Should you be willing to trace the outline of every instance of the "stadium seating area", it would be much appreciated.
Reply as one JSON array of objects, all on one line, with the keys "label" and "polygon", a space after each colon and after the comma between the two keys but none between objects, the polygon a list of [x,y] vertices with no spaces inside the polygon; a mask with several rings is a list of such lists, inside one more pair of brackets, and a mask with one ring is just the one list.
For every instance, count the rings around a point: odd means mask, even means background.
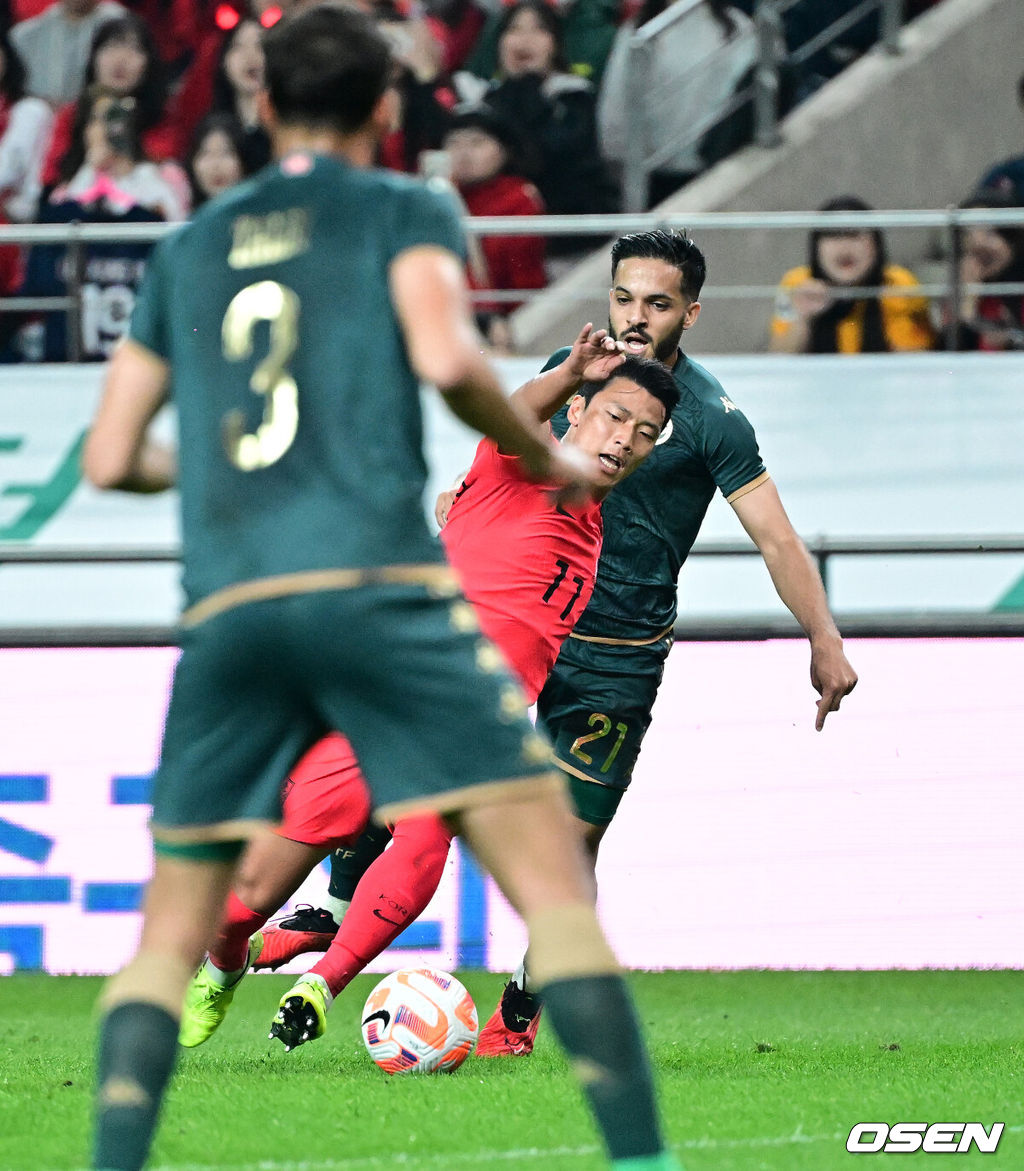
[{"label": "stadium seating area", "polygon": [[[781,66],[775,114],[783,117],[876,44],[883,32],[880,9],[843,28],[855,0],[646,0],[362,0],[378,18],[400,61],[403,123],[381,150],[384,167],[446,176],[472,215],[603,213],[622,208],[629,139],[642,130],[647,158],[694,127],[707,127],[650,170],[647,203],[658,203],[752,140],[754,125],[752,77],[766,12],[776,19]],[[271,149],[255,108],[262,81],[261,31],[307,0],[12,0],[0,42],[0,223],[144,223],[186,219],[209,198],[266,164]],[[81,328],[72,351],[63,312],[0,309],[0,361],[103,360],[124,331],[151,244],[136,242],[88,245],[81,274]],[[486,238],[471,260],[471,284],[492,294],[478,301],[480,324],[498,351],[515,350],[507,320],[520,302],[515,290],[536,290],[565,272],[590,248],[586,237],[537,236]],[[0,297],[58,297],[68,294],[67,259],[62,246],[0,244]],[[998,239],[976,241],[964,278],[984,269],[987,280],[1013,280],[1024,260],[1017,235],[1009,231]],[[629,37],[648,26],[652,29],[644,91],[650,108],[631,113]],[[1012,304],[1008,331],[964,329],[963,348],[1018,348],[1020,304]],[[987,207],[1021,203],[1013,166],[998,172],[1000,195]],[[911,21],[942,0],[910,0],[902,15]],[[977,258],[989,245],[1001,258],[979,269]],[[942,332],[941,310],[931,306],[932,334]],[[989,301],[983,312],[993,321],[1006,315]]]}]

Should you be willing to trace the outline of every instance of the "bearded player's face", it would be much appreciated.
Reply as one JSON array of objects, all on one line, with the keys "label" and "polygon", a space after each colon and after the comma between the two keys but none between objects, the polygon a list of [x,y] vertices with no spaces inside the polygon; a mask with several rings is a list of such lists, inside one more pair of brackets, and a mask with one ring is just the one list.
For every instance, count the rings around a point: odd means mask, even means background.
[{"label": "bearded player's face", "polygon": [[623,344],[624,352],[629,355],[653,358],[669,366],[674,366],[682,332],[695,322],[700,310],[700,302],[691,302],[682,294],[680,269],[663,260],[648,258],[630,258],[621,260],[616,267],[609,299],[609,331],[612,337]]}]

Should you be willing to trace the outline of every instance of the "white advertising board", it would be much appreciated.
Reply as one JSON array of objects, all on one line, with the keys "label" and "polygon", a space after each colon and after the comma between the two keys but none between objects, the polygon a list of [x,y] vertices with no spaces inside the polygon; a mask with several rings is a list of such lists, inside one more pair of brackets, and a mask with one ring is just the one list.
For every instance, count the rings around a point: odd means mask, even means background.
[{"label": "white advertising board", "polygon": [[[718,356],[707,361],[733,400],[756,425],[763,456],[798,531],[807,538],[908,538],[1019,535],[1024,487],[1024,357],[1016,355],[923,355],[849,357]],[[26,541],[42,546],[168,547],[178,540],[174,496],[140,497],[93,491],[79,480],[78,452],[99,392],[100,366],[0,368],[0,544]],[[0,566],[0,625],[170,625],[180,608],[176,565]],[[974,555],[834,558],[830,564],[830,597],[837,612],[989,610],[1024,592],[1024,556]],[[710,617],[784,614],[759,557],[690,559],[681,578],[681,610],[684,616]],[[425,495],[428,502],[470,463],[476,440],[426,391],[424,396],[430,478]],[[730,506],[717,496],[702,530],[702,540],[744,539]],[[538,371],[543,358],[517,358],[499,363],[506,386],[510,390]],[[173,422],[165,417],[160,424],[170,434]]]},{"label": "white advertising board", "polygon": [[[674,648],[633,786],[605,840],[599,867],[602,915],[622,962],[640,968],[1024,966],[1024,860],[1018,829],[1024,821],[1024,639],[982,640],[852,641],[847,646],[862,683],[817,735],[805,642],[679,644]],[[126,961],[138,936],[138,900],[150,869],[146,800],[175,653],[174,649],[0,650],[0,970],[41,967],[52,972],[110,972]],[[391,970],[416,957],[437,965],[513,969],[523,951],[523,930],[502,899],[456,851],[436,898],[421,919],[371,970]],[[294,900],[317,904],[327,878],[318,871]]]}]

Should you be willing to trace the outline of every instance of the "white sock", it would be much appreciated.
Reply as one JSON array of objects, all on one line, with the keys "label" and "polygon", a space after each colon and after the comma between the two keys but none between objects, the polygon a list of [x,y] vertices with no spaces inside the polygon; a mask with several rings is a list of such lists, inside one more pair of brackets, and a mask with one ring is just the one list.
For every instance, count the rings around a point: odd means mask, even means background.
[{"label": "white sock", "polygon": [[525,956],[515,971],[512,976],[512,980],[523,990],[529,992],[535,991],[530,985],[529,977],[525,967]]},{"label": "white sock", "polygon": [[233,971],[227,972],[219,969],[208,956],[204,964],[205,972],[212,983],[219,987],[224,988],[230,987],[239,981],[246,971],[246,967]]},{"label": "white sock", "polygon": [[341,899],[327,893],[322,903],[322,909],[327,910],[331,915],[337,925],[340,925],[347,911],[351,904],[349,900]]},{"label": "white sock", "polygon": [[303,983],[318,987],[324,995],[325,1007],[328,1011],[331,1007],[335,998],[330,989],[325,978],[318,973],[308,972],[300,977],[295,987],[297,987]]}]

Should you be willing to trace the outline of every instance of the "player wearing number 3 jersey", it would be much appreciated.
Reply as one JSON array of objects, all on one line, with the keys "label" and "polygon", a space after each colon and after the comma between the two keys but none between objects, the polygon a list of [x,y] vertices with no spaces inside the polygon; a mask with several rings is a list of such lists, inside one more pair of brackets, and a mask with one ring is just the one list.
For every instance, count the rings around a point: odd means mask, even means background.
[{"label": "player wearing number 3 jersey", "polygon": [[[464,242],[453,202],[413,179],[374,171],[379,143],[398,121],[400,104],[389,43],[367,14],[325,3],[284,19],[263,35],[266,87],[259,100],[277,160],[251,181],[208,203],[191,223],[159,244],[126,343],[113,356],[83,455],[84,473],[97,488],[158,492],[176,479],[175,462],[147,431],[168,396],[177,403],[184,572],[187,606],[153,798],[154,865],[136,954],[103,990],[92,1167],[98,1171],[139,1171],[146,1159],[175,1059],[184,993],[220,918],[239,855],[281,815],[281,784],[302,753],[334,728],[347,734],[357,754],[379,818],[428,811],[448,817],[525,922],[552,1023],[563,1039],[614,1166],[630,1171],[673,1171],[678,1165],[661,1136],[650,1066],[622,974],[598,923],[561,776],[526,713],[520,690],[476,625],[424,517],[420,382],[435,385],[454,414],[519,459],[534,479],[563,488],[570,508],[622,466],[603,445],[592,451],[556,443],[509,405],[472,325],[464,276]],[[284,1023],[297,1041],[304,1016]]]}]

